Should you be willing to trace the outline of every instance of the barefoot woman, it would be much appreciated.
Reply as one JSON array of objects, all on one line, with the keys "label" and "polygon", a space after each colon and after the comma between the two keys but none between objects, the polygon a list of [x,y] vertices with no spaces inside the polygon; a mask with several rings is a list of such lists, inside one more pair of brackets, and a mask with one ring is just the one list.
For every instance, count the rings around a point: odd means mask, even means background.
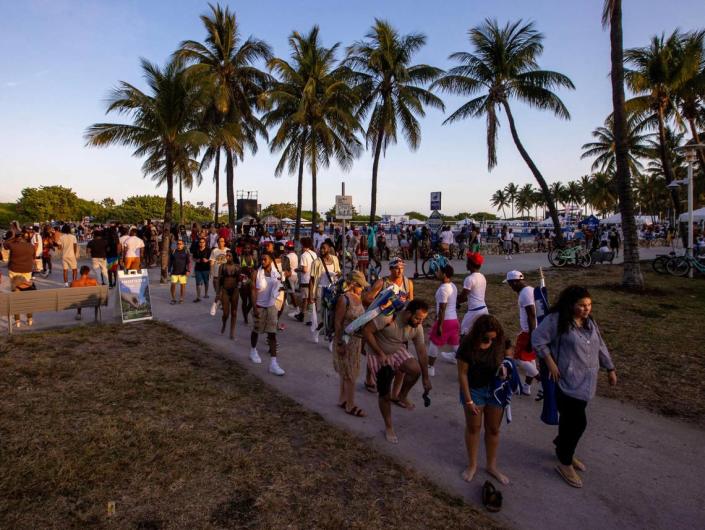
[{"label": "barefoot woman", "polygon": [[490,315],[481,315],[474,323],[468,335],[465,336],[458,349],[457,354],[461,404],[464,408],[466,422],[465,439],[469,462],[467,469],[463,473],[464,480],[471,481],[476,473],[481,430],[484,422],[487,463],[487,472],[503,484],[507,484],[510,480],[497,469],[497,452],[499,441],[499,432],[504,410],[503,406],[494,396],[492,391],[494,378],[502,362],[504,355],[504,333],[501,325],[497,319]]}]

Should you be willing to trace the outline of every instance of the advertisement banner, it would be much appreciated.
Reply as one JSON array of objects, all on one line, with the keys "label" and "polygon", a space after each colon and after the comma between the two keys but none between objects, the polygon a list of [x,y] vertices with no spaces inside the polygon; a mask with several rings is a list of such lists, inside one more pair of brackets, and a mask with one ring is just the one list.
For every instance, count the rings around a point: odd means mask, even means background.
[{"label": "advertisement banner", "polygon": [[121,318],[123,323],[151,319],[153,318],[151,304],[151,300],[149,288],[149,279],[147,270],[118,271],[118,289]]}]

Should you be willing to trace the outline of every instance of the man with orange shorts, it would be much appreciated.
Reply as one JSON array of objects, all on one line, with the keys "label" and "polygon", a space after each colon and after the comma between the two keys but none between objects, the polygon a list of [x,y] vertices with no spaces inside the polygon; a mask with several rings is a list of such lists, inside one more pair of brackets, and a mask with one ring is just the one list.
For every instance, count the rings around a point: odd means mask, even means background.
[{"label": "man with orange shorts", "polygon": [[503,283],[507,283],[518,295],[519,320],[521,330],[516,340],[515,351],[515,363],[525,374],[525,381],[521,386],[521,394],[526,395],[531,395],[531,384],[534,379],[538,379],[539,372],[536,363],[536,356],[531,344],[531,334],[536,329],[537,325],[534,289],[526,283],[524,276],[519,270],[508,271],[506,278]]}]

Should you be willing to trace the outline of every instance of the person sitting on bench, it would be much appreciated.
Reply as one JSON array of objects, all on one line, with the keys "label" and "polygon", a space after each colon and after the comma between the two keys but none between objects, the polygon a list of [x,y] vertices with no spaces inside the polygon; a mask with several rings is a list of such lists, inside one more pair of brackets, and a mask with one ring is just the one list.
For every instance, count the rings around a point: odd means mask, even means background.
[{"label": "person sitting on bench", "polygon": [[[70,287],[85,287],[98,286],[97,282],[94,278],[90,277],[90,267],[85,265],[80,268],[80,277],[77,279],[72,281]],[[79,306],[75,319],[77,320],[81,320],[81,309]]]}]

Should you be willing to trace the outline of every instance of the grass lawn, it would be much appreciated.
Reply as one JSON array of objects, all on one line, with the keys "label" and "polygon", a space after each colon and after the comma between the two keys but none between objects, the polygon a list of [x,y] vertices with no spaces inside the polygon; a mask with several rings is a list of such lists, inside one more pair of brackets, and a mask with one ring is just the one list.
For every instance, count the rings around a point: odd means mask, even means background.
[{"label": "grass lawn", "polygon": [[[620,384],[614,388],[607,386],[606,377],[599,378],[598,395],[629,401],[663,415],[676,417],[705,426],[705,352],[705,327],[701,327],[705,316],[705,280],[701,277],[693,280],[655,274],[648,263],[642,263],[648,290],[642,294],[626,293],[619,287],[622,271],[621,266],[598,265],[588,270],[565,270],[547,269],[545,273],[550,302],[554,302],[562,288],[571,284],[583,285],[589,289],[593,297],[593,314],[599,325],[617,368]],[[512,338],[518,333],[518,311],[516,294],[506,285],[501,283],[505,276],[489,275],[486,300],[491,313],[497,316]],[[432,302],[439,282],[424,280],[415,283],[416,296]],[[538,272],[526,274],[530,285],[538,285]],[[460,290],[465,273],[453,278]],[[429,319],[436,318],[433,307]]]},{"label": "grass lawn", "polygon": [[[88,326],[0,339],[0,528],[75,528],[96,527],[153,529],[166,528],[457,528],[493,527],[493,522],[482,513],[435,487],[416,473],[379,454],[352,435],[328,425],[319,415],[309,412],[204,345],[163,324],[148,322],[129,325]],[[108,503],[115,503],[115,515],[108,516]]]}]

